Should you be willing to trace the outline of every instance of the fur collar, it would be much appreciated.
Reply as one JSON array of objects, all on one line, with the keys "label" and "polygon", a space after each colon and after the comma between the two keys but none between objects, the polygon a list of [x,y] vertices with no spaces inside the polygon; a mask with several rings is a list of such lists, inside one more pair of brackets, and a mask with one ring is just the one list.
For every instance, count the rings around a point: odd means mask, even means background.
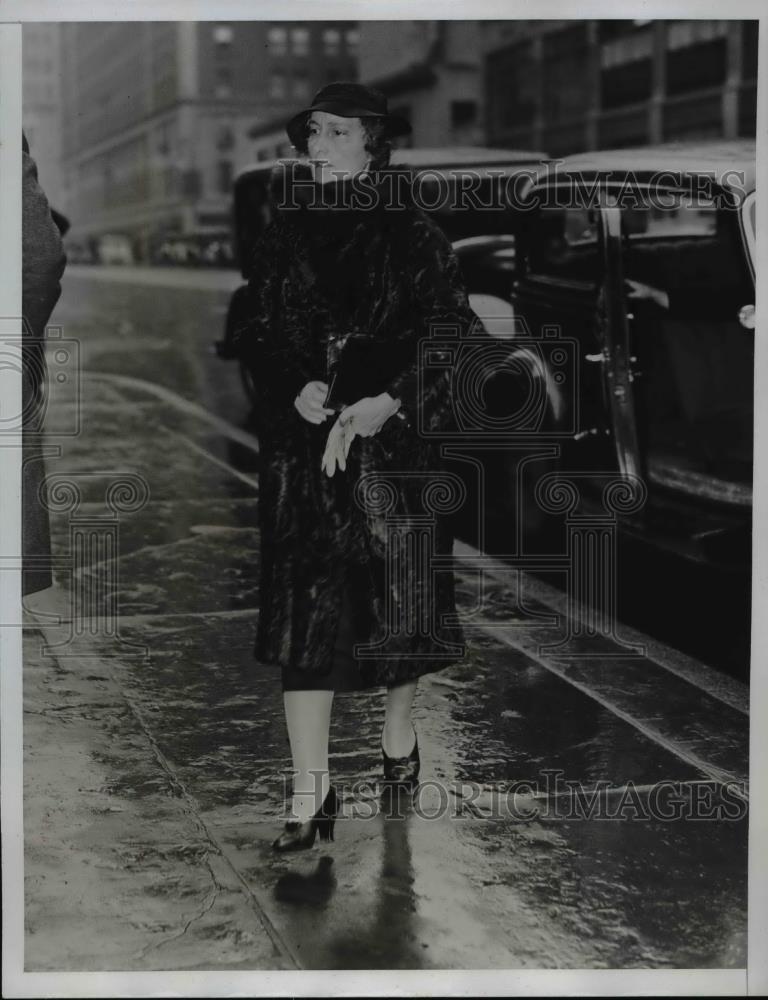
[{"label": "fur collar", "polygon": [[405,211],[414,208],[413,191],[413,172],[408,166],[392,166],[385,169],[321,184],[315,182],[309,165],[303,161],[284,161],[273,170],[270,182],[270,197],[274,210],[286,216],[296,216],[297,220],[310,225],[312,219],[319,226],[331,224],[339,216],[348,216],[351,224],[376,220],[382,212]]}]

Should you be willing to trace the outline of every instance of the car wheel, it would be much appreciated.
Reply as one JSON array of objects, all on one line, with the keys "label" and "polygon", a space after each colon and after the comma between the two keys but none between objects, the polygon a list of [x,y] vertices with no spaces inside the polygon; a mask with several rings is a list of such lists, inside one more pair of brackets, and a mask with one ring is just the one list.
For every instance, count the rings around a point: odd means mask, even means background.
[{"label": "car wheel", "polygon": [[[469,502],[457,521],[457,533],[472,544],[484,543],[489,552],[523,552],[533,554],[549,551],[559,543],[559,532],[551,514],[544,510],[537,496],[537,487],[544,476],[558,472],[561,462],[557,441],[552,435],[563,409],[563,400],[545,357],[529,344],[512,339],[496,346],[495,353],[498,357],[496,373],[485,383],[482,394],[478,393],[476,400],[494,433],[475,450],[468,439],[468,457],[464,460],[456,460],[455,471],[463,478]],[[479,476],[484,478],[483,500],[478,495]],[[499,448],[486,447],[495,436]],[[502,430],[505,426],[509,430],[506,439]]]}]

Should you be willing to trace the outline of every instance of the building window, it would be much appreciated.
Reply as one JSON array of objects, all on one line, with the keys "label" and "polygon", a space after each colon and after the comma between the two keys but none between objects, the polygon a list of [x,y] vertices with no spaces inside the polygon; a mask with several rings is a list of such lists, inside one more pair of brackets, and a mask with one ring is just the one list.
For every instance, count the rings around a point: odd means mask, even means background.
[{"label": "building window", "polygon": [[217,171],[218,189],[220,193],[226,194],[230,192],[232,186],[233,174],[233,168],[232,161],[228,160],[220,160],[217,165]]},{"label": "building window", "polygon": [[341,43],[341,32],[337,29],[327,29],[322,32],[323,47],[324,55],[328,57],[335,56],[339,54]]},{"label": "building window", "polygon": [[627,34],[603,43],[601,47],[601,69],[607,69],[626,64],[652,58],[653,46],[653,36],[649,30],[640,30],[631,34]]},{"label": "building window", "polygon": [[634,62],[601,71],[601,107],[605,109],[620,107],[649,100],[652,92],[653,80],[652,60],[648,59]]},{"label": "building window", "polygon": [[233,131],[229,126],[225,125],[220,128],[217,135],[216,144],[218,150],[227,151],[233,148],[235,143]]},{"label": "building window", "polygon": [[705,43],[720,38],[725,38],[727,33],[727,22],[710,20],[689,20],[670,23],[667,30],[667,48],[672,51]]},{"label": "building window", "polygon": [[646,101],[651,97],[653,82],[653,36],[650,30],[638,27],[602,42],[600,54],[601,72],[601,107],[608,109]]},{"label": "building window", "polygon": [[592,102],[588,64],[589,55],[586,28],[582,23],[574,26],[544,34],[542,63],[544,116],[548,122],[575,119],[585,114]]},{"label": "building window", "polygon": [[504,135],[511,130],[532,125],[535,118],[538,93],[536,68],[534,61],[531,42],[527,40],[490,54],[487,64],[487,84],[489,124],[492,134],[489,138],[502,142]]},{"label": "building window", "polygon": [[286,95],[286,79],[283,74],[275,73],[270,76],[269,91],[270,97],[276,99],[285,99]]},{"label": "building window", "polygon": [[757,79],[758,57],[758,22],[754,21],[743,22],[742,29],[742,75],[745,80]]},{"label": "building window", "polygon": [[218,45],[228,45],[232,44],[234,37],[234,33],[232,27],[228,25],[217,25],[213,30],[213,36],[214,42]]},{"label": "building window", "polygon": [[457,101],[452,101],[450,106],[451,124],[451,128],[458,128],[468,126],[475,123],[477,116],[477,102],[473,100],[459,100]]},{"label": "building window", "polygon": [[295,76],[294,77],[292,83],[292,94],[295,99],[300,100],[307,100],[310,96],[310,88],[309,81],[306,76],[300,74]]},{"label": "building window", "polygon": [[663,137],[665,141],[680,138],[695,139],[718,138],[723,135],[723,109],[720,91],[715,91],[703,94],[694,94],[686,99],[667,102],[663,110]]},{"label": "building window", "polygon": [[356,29],[348,29],[345,33],[345,44],[347,49],[350,54],[356,54],[359,46],[359,31]]},{"label": "building window", "polygon": [[722,22],[682,22],[671,25],[668,29],[666,63],[666,93],[672,95],[721,86],[725,81],[727,73],[727,40],[721,28]]},{"label": "building window", "polygon": [[232,75],[230,66],[222,64],[216,66],[215,95],[217,99],[225,99],[230,97],[232,93]]},{"label": "building window", "polygon": [[283,27],[271,27],[268,32],[268,48],[272,55],[279,56],[285,55],[287,50],[287,30]]},{"label": "building window", "polygon": [[291,41],[291,47],[292,51],[295,56],[306,56],[309,51],[309,47],[310,33],[308,29],[304,28],[293,28],[290,33]]}]

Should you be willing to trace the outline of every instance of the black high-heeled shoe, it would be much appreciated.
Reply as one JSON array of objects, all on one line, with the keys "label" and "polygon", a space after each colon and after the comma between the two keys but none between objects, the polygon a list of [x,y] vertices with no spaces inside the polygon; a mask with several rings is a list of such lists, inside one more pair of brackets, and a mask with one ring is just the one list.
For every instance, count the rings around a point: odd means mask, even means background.
[{"label": "black high-heeled shoe", "polygon": [[384,781],[389,784],[406,785],[413,785],[418,777],[420,769],[420,760],[418,744],[418,737],[414,729],[415,743],[410,755],[402,757],[389,757],[384,749],[382,734],[381,747],[384,765]]},{"label": "black high-heeled shoe", "polygon": [[272,847],[277,851],[282,852],[312,848],[317,833],[322,841],[334,841],[333,831],[340,804],[335,788],[331,785],[325,799],[317,812],[308,820],[304,822],[294,820],[286,822],[283,833],[273,842]]}]

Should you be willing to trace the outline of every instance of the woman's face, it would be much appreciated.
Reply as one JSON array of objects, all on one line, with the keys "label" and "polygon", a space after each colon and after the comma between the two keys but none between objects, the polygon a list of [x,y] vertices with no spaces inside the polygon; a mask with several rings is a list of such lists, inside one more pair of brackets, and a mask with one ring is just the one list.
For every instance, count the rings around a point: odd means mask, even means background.
[{"label": "woman's face", "polygon": [[317,111],[309,116],[307,130],[307,147],[310,160],[323,161],[312,165],[315,180],[325,183],[334,179],[355,175],[366,169],[370,160],[370,155],[365,148],[366,136],[360,118],[346,118],[329,113]]}]

